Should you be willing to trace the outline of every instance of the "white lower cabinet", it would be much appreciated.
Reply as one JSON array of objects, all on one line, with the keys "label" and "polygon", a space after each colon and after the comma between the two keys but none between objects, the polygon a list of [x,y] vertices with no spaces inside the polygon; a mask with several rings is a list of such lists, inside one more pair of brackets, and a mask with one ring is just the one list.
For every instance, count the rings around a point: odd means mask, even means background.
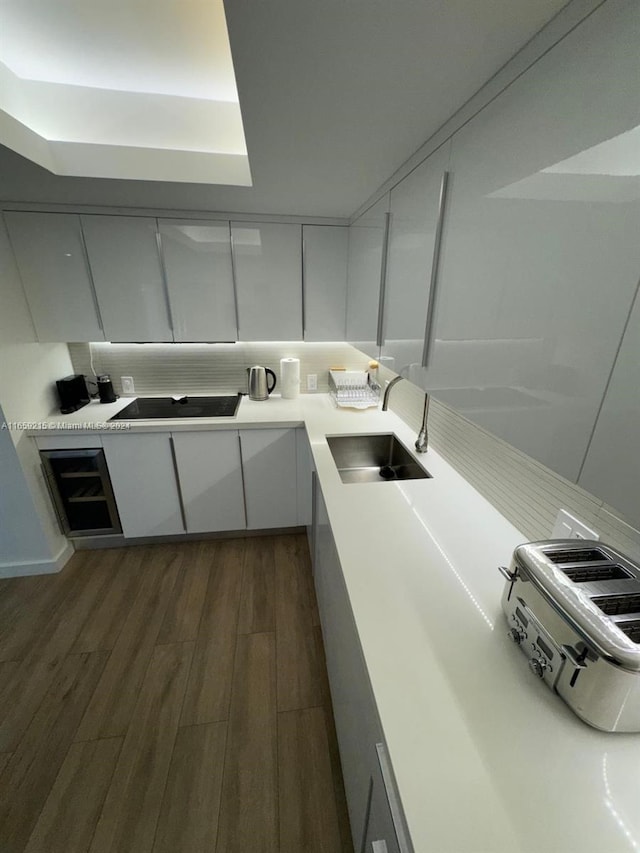
[{"label": "white lower cabinet", "polygon": [[248,529],[263,529],[298,526],[297,487],[297,467],[296,428],[274,429],[240,430],[246,508]]},{"label": "white lower cabinet", "polygon": [[128,538],[183,534],[185,529],[169,433],[144,434],[132,435],[102,435],[102,442],[124,535]]},{"label": "white lower cabinet", "polygon": [[187,532],[191,533],[241,530],[246,527],[241,460],[238,431],[227,431],[177,432],[172,435]]},{"label": "white lower cabinet", "polygon": [[[406,853],[410,849],[405,842],[400,843],[392,820],[386,783],[382,776],[376,745],[383,742],[381,727],[340,563],[319,484],[316,479],[314,507],[314,575],[335,721],[354,849],[368,853]],[[405,829],[400,827],[400,834],[406,838]]]},{"label": "white lower cabinet", "polygon": [[311,462],[308,442],[303,429],[278,429],[186,431],[129,435],[103,435],[102,442],[124,535],[128,538],[211,532],[294,527],[309,524],[311,520]]}]

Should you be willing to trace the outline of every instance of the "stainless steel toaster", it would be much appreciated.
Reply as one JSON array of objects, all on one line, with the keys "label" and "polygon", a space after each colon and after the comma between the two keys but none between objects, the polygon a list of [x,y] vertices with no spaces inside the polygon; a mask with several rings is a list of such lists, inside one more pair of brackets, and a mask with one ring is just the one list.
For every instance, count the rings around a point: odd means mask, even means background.
[{"label": "stainless steel toaster", "polygon": [[501,600],[508,623],[508,636],[528,658],[531,670],[565,701],[584,721],[601,730],[625,732],[640,731],[640,567],[615,549],[599,542],[571,539],[528,543],[515,548],[509,569],[500,567],[507,582]]}]

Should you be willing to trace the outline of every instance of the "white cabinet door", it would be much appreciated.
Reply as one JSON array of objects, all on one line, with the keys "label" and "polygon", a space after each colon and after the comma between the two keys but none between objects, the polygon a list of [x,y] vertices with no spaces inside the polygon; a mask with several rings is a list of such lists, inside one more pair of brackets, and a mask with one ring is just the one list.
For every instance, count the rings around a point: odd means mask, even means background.
[{"label": "white cabinet door", "polygon": [[0,341],[8,343],[19,342],[33,342],[37,340],[36,333],[25,295],[12,248],[4,222],[0,219]]},{"label": "white cabinet door", "polygon": [[640,296],[637,296],[599,415],[578,483],[616,509],[622,512],[631,525],[637,528],[640,523],[640,455],[638,446],[640,431]]},{"label": "white cabinet door", "polygon": [[162,247],[175,341],[235,341],[237,337],[237,324],[231,253],[230,229],[228,222],[159,219],[158,226],[162,241]]},{"label": "white cabinet door", "polygon": [[166,291],[157,240],[157,222],[152,218],[119,216],[83,215],[81,219],[92,273],[107,340],[125,342],[172,341],[173,337]]},{"label": "white cabinet door", "polygon": [[386,221],[390,194],[386,194],[354,222],[349,229],[348,278],[346,335],[349,342],[369,355],[374,357],[378,356],[377,335],[383,252],[385,245]]},{"label": "white cabinet door", "polygon": [[637,151],[640,86],[628,82],[640,80],[640,52],[637,48],[640,3],[605,3],[468,123],[453,139],[450,188],[438,286],[433,360],[424,385],[469,418],[575,482],[597,417],[638,281],[640,266],[640,196],[631,151]]},{"label": "white cabinet door", "polygon": [[346,309],[346,296],[349,228],[343,227],[303,225],[303,276],[304,298],[304,340],[309,341],[345,341]]},{"label": "white cabinet door", "polygon": [[382,355],[394,358],[396,371],[411,363],[422,363],[436,231],[439,217],[441,186],[444,172],[448,169],[450,144],[446,143],[390,191],[390,221],[384,309]]},{"label": "white cabinet door", "polygon": [[79,217],[74,214],[7,212],[5,218],[39,341],[47,342],[100,341],[106,339],[101,326],[85,251]]},{"label": "white cabinet door", "polygon": [[103,435],[102,442],[124,535],[129,538],[181,534],[185,532],[169,433],[148,433],[133,435]]},{"label": "white cabinet door", "polygon": [[204,431],[200,432],[175,432],[173,437],[179,480],[188,533],[243,530],[246,526],[239,438],[237,431]]},{"label": "white cabinet door", "polygon": [[310,526],[312,522],[313,488],[313,478],[314,464],[308,437],[304,428],[296,428],[297,476],[297,501],[298,507],[297,522],[298,526]]},{"label": "white cabinet door", "polygon": [[301,226],[293,224],[261,223],[257,222],[232,222],[231,226],[238,309],[238,338],[245,341],[302,340],[302,297]]},{"label": "white cabinet door", "polygon": [[296,429],[280,429],[240,430],[245,494],[248,529],[261,529],[298,526],[296,452]]},{"label": "white cabinet door", "polygon": [[324,644],[334,715],[354,849],[358,851],[362,850],[367,813],[369,791],[375,740],[379,738],[375,723],[376,711],[358,634],[320,487],[316,480],[314,532],[315,553],[314,558],[314,577]]}]

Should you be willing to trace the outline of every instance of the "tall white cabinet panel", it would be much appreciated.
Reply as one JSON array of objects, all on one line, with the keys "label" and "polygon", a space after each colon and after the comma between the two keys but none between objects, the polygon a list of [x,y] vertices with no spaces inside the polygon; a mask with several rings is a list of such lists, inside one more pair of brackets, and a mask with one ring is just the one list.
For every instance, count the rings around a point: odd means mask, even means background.
[{"label": "tall white cabinet panel", "polygon": [[302,340],[301,226],[294,224],[247,222],[232,222],[231,226],[232,242],[238,309],[238,332],[240,340]]},{"label": "tall white cabinet panel", "polygon": [[81,217],[89,259],[107,340],[124,342],[173,341],[166,290],[157,241],[157,224],[154,218],[120,216],[87,215]]},{"label": "tall white cabinet panel", "polygon": [[433,362],[423,382],[437,396],[461,410],[463,414],[573,481],[577,479],[640,275],[640,200],[637,172],[622,152],[635,150],[640,102],[640,74],[640,3],[605,3],[453,137],[450,192],[438,291]]},{"label": "tall white cabinet panel", "polygon": [[303,225],[303,276],[304,298],[304,340],[309,341],[345,341],[347,269],[349,228],[338,226]]},{"label": "tall white cabinet panel", "polygon": [[181,534],[185,532],[169,433],[147,433],[134,435],[103,435],[102,442],[124,535],[129,538]]},{"label": "tall white cabinet panel", "polygon": [[385,295],[382,355],[394,358],[397,372],[405,365],[422,362],[436,232],[439,215],[440,192],[444,173],[449,165],[450,144],[446,143],[390,191],[390,223]]},{"label": "tall white cabinet panel", "polygon": [[608,387],[578,484],[591,492],[622,513],[634,527],[640,526],[640,455],[639,448],[640,426],[640,294],[636,299]]},{"label": "tall white cabinet panel", "polygon": [[244,507],[243,484],[238,431],[203,431],[199,432],[177,432],[172,435],[187,529],[188,533],[240,530],[246,527]]},{"label": "tall white cabinet panel", "polygon": [[17,266],[4,221],[0,217],[0,342],[33,342],[37,340],[34,326],[24,292]]},{"label": "tall white cabinet panel", "polygon": [[85,251],[79,217],[74,214],[19,212],[6,212],[5,219],[39,341],[47,342],[100,341],[106,339],[101,326]]},{"label": "tall white cabinet panel", "polygon": [[294,526],[298,525],[296,454],[296,429],[280,429],[240,430],[242,459],[248,529],[262,529]]},{"label": "tall white cabinet panel", "polygon": [[162,241],[162,247],[175,341],[235,341],[237,337],[237,323],[233,279],[229,222],[159,219],[158,226]]},{"label": "tall white cabinet panel", "polygon": [[378,356],[377,335],[381,274],[387,215],[390,195],[386,194],[354,222],[349,229],[348,277],[346,337],[348,341],[371,356]]}]

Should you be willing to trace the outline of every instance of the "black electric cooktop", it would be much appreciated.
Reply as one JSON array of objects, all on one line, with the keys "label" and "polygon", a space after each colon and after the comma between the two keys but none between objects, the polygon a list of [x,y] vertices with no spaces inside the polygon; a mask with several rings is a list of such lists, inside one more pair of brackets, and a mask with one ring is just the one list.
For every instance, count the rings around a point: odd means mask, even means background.
[{"label": "black electric cooktop", "polygon": [[164,419],[195,418],[234,417],[237,411],[241,394],[231,396],[214,396],[210,397],[198,396],[177,398],[169,397],[150,397],[138,398],[108,420]]}]

